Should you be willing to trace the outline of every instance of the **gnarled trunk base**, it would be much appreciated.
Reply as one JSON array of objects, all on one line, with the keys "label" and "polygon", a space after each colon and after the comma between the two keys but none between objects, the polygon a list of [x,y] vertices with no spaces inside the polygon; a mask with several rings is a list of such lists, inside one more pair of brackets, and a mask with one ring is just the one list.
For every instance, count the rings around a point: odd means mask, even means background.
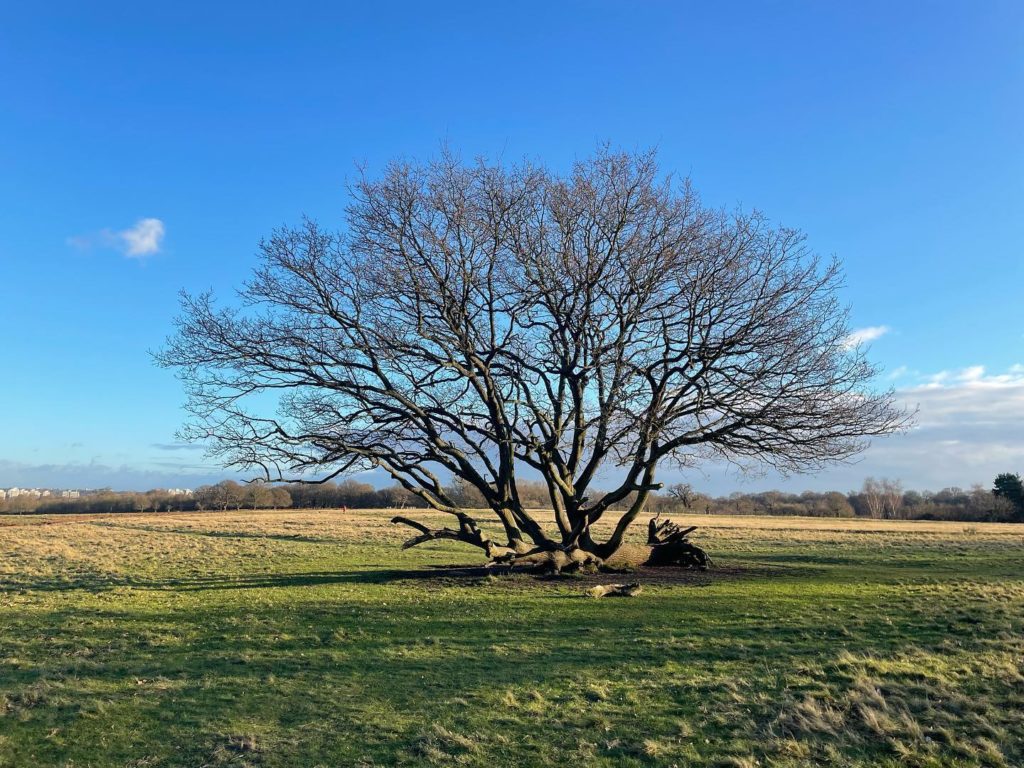
[{"label": "gnarled trunk base", "polygon": [[570,549],[536,550],[525,554],[517,556],[509,556],[493,559],[489,566],[508,565],[511,569],[544,574],[554,574],[569,573],[585,570],[596,570],[603,565],[602,559],[591,553],[579,548]]},{"label": "gnarled trunk base", "polygon": [[640,566],[672,566],[705,570],[712,565],[711,559],[704,550],[690,542],[687,537],[697,527],[681,528],[671,520],[659,521],[660,515],[650,520],[647,546],[623,544],[613,552],[607,551],[607,547],[593,542],[587,536],[585,546],[559,546],[553,542],[548,546],[532,546],[520,540],[513,541],[506,545],[498,544],[484,535],[474,520],[467,515],[458,513],[459,528],[431,528],[420,522],[401,516],[392,517],[392,523],[410,526],[420,533],[403,543],[403,550],[426,542],[444,539],[459,541],[481,548],[489,558],[488,567],[506,567],[511,570],[544,574],[558,574],[589,570],[620,570]]}]

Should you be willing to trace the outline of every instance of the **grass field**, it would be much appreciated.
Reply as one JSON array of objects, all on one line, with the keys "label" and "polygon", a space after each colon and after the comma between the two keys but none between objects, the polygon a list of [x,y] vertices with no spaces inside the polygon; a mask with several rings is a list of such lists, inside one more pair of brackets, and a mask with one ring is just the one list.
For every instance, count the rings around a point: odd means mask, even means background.
[{"label": "grass field", "polygon": [[387,525],[388,512],[286,512],[0,519],[0,766],[388,766],[392,765],[579,766],[1024,766],[1024,526],[764,518],[691,518],[719,568],[707,574],[639,573],[645,589],[637,598],[594,600],[582,596],[595,577],[455,576],[429,566],[479,562],[477,551],[449,542],[401,552],[397,545],[408,532]]}]

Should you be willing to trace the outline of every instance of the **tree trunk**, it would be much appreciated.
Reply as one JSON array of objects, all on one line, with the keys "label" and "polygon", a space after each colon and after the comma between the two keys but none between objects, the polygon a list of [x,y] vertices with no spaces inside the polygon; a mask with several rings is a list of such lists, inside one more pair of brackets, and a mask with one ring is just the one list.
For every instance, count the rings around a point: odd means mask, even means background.
[{"label": "tree trunk", "polygon": [[[532,546],[521,540],[512,540],[505,544],[500,544],[485,536],[475,521],[465,513],[460,512],[455,515],[459,522],[459,528],[431,528],[422,523],[403,516],[394,516],[390,522],[410,526],[420,533],[403,542],[403,549],[442,539],[460,541],[482,549],[490,561],[488,565],[536,573],[557,574],[604,568],[612,569],[642,565],[649,566],[673,566],[706,570],[713,563],[706,552],[687,539],[697,526],[683,529],[670,520],[660,521],[660,515],[650,520],[647,547],[622,546],[621,540],[601,544],[593,540],[588,529],[584,530],[571,545],[560,545],[553,541],[547,541],[541,546]],[[629,549],[632,557],[622,557],[619,552]]]}]

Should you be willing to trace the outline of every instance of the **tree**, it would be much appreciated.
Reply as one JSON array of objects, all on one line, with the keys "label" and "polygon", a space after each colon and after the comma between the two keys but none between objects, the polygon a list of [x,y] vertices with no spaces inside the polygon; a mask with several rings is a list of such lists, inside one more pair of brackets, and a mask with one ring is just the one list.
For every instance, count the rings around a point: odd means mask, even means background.
[{"label": "tree", "polygon": [[883,478],[881,482],[881,491],[885,518],[894,519],[898,516],[903,504],[903,487],[900,481],[887,478]]},{"label": "tree", "polygon": [[670,496],[678,501],[684,508],[688,510],[692,507],[697,495],[690,484],[681,482],[669,485],[667,491]]},{"label": "tree", "polygon": [[1005,500],[1012,508],[1015,516],[1019,519],[1024,519],[1024,483],[1019,474],[1007,473],[1002,473],[995,478],[992,494],[999,499]]},{"label": "tree", "polygon": [[862,488],[861,496],[867,507],[870,518],[879,519],[883,517],[885,513],[886,498],[885,491],[882,483],[872,477],[865,478]]},{"label": "tree", "polygon": [[[478,509],[484,507],[487,503],[484,497],[476,487],[462,477],[455,476],[449,485],[445,487],[445,492],[454,505],[460,509]],[[523,501],[521,490],[517,485],[516,494],[521,504],[525,507],[527,506]]]},{"label": "tree", "polygon": [[214,485],[201,485],[194,490],[193,497],[195,501],[197,509],[200,511],[208,510],[216,508],[217,496],[217,491]]},{"label": "tree", "polygon": [[272,507],[275,509],[284,509],[292,506],[292,497],[286,489],[279,487],[271,487],[271,495]]},{"label": "tree", "polygon": [[898,480],[892,480],[887,477],[878,480],[868,476],[860,490],[860,496],[866,507],[870,516],[874,518],[895,518],[903,504],[903,484]]},{"label": "tree", "polygon": [[389,508],[403,509],[409,506],[415,506],[419,500],[415,496],[399,485],[395,484],[378,492],[378,496],[382,506]]},{"label": "tree", "polygon": [[256,481],[243,488],[243,496],[245,505],[255,510],[268,508],[274,506],[274,488],[269,486],[262,482]]},{"label": "tree", "polygon": [[844,494],[835,491],[825,492],[822,503],[823,508],[829,516],[842,517],[852,517],[854,514],[854,510]]},{"label": "tree", "polygon": [[194,496],[199,509],[215,509],[223,511],[232,508],[237,510],[248,501],[248,490],[235,481],[231,480],[225,480],[213,485],[207,485],[201,486],[195,490]]},{"label": "tree", "polygon": [[911,510],[911,517],[913,514],[913,510],[925,504],[926,500],[920,492],[909,490],[904,493],[902,505],[906,509]]},{"label": "tree", "polygon": [[[260,244],[261,262],[241,292],[241,306],[220,308],[211,294],[184,295],[176,333],[156,358],[179,372],[189,395],[185,438],[204,441],[223,463],[274,480],[320,473],[323,480],[361,469],[380,468],[432,508],[452,515],[456,527],[437,529],[400,517],[419,532],[407,545],[443,538],[474,544],[493,558],[558,553],[558,561],[595,562],[611,556],[656,489],[658,468],[715,459],[803,472],[855,456],[871,437],[903,428],[910,417],[894,405],[893,394],[868,388],[875,371],[859,346],[850,346],[846,311],[839,299],[840,269],[810,253],[800,232],[771,226],[760,213],[728,213],[704,207],[688,184],[661,178],[653,154],[624,154],[602,149],[563,176],[533,165],[463,164],[448,153],[428,164],[393,163],[378,180],[363,175],[353,187],[344,232],[328,232],[312,221],[276,231]],[[501,523],[502,536],[492,540],[448,492],[451,477],[475,490]],[[541,478],[547,487],[553,527],[547,529],[522,505],[515,480],[525,467]],[[595,538],[595,525],[618,504],[628,504],[606,538]],[[602,472],[616,481],[604,495],[593,489]]]}]

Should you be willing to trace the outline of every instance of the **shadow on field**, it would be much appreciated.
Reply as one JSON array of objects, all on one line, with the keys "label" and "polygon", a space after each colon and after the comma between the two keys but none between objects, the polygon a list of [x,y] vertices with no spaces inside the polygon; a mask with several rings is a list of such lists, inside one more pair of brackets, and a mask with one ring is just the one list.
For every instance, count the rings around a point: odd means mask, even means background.
[{"label": "shadow on field", "polygon": [[675,568],[639,568],[623,573],[590,573],[563,575],[538,575],[473,565],[436,565],[409,569],[375,569],[273,574],[191,576],[161,579],[149,579],[103,573],[78,574],[62,579],[18,577],[0,582],[0,593],[85,591],[95,593],[118,589],[181,591],[287,588],[341,584],[372,584],[416,583],[425,588],[473,587],[481,584],[518,590],[566,587],[587,587],[595,584],[628,581],[653,586],[707,586],[717,581],[782,575],[789,569],[764,567],[717,567],[709,572]]},{"label": "shadow on field", "polygon": [[162,579],[148,579],[107,574],[95,574],[74,576],[62,579],[14,579],[0,584],[0,592],[47,591],[58,591],[83,590],[94,593],[123,588],[150,590],[183,591],[268,588],[282,588],[350,583],[363,584],[380,584],[398,580],[413,578],[414,571],[390,570],[367,570],[363,571],[312,572],[291,574],[255,574],[243,576],[216,575],[212,576],[192,576]]},{"label": "shadow on field", "polygon": [[203,530],[143,525],[130,525],[104,522],[98,524],[104,527],[117,528],[133,531],[143,531],[164,534],[171,534],[220,539],[237,539],[268,540],[292,542],[322,544],[327,543],[345,543],[339,539],[328,537],[319,537],[294,534],[259,533],[239,531],[219,530]]}]

